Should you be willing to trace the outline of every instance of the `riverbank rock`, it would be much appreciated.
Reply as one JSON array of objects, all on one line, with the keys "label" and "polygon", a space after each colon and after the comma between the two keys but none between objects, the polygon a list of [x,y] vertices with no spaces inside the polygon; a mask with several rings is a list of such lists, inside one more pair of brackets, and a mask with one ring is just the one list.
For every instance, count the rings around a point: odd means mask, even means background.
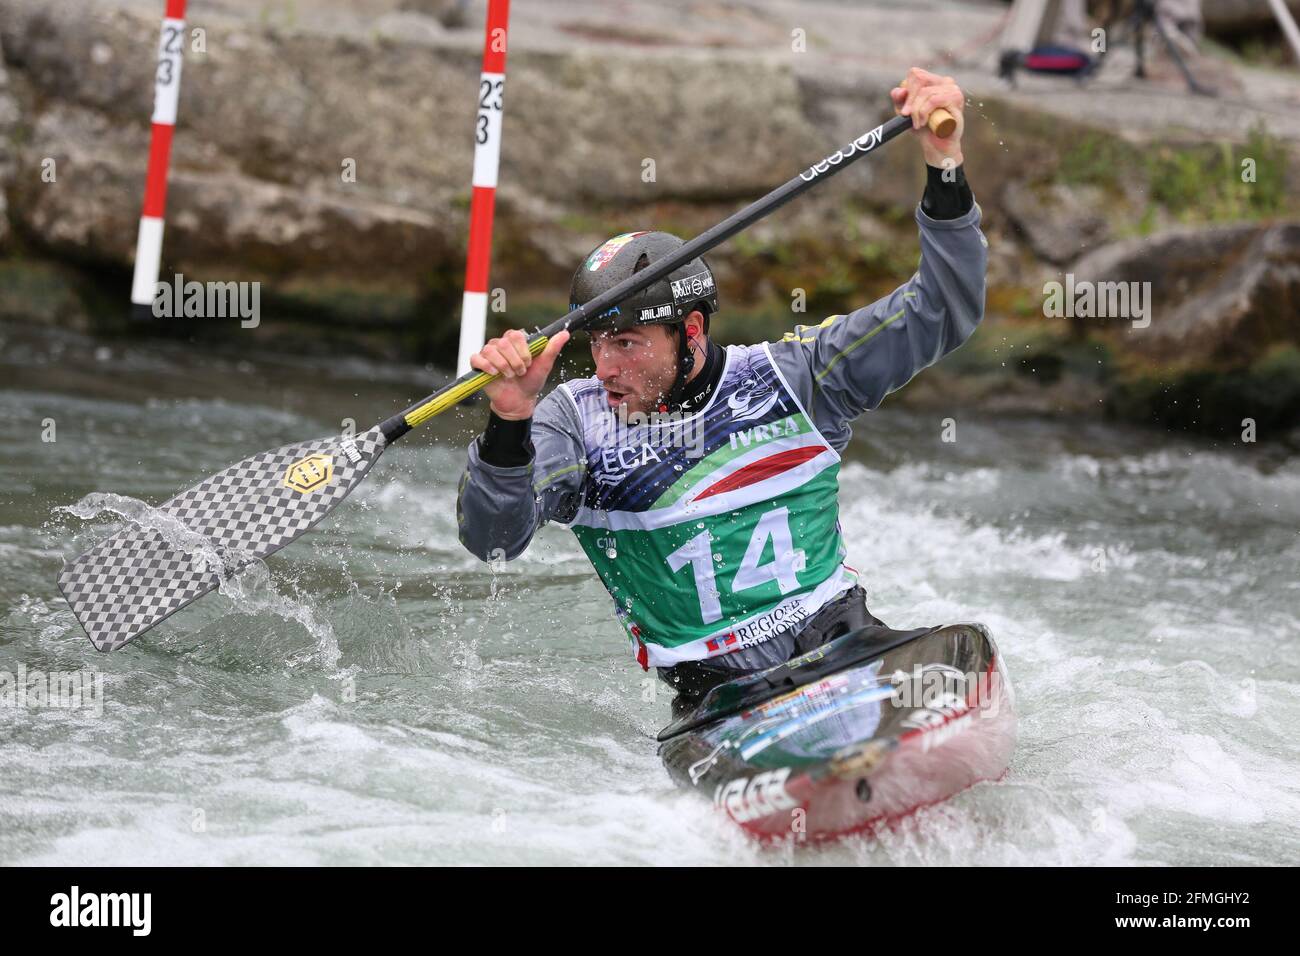
[{"label": "riverbank rock", "polygon": [[[926,64],[953,74],[968,92],[966,168],[990,243],[989,316],[1038,323],[1040,278],[1118,237],[1160,228],[1205,205],[1208,218],[1294,215],[1295,179],[1275,174],[1300,139],[1290,76],[1241,64],[1241,101],[1184,98],[1134,81],[1120,57],[1085,86],[1028,76],[1017,90],[1006,90],[994,75],[1002,5],[925,0],[909,5],[745,3],[580,4],[555,0],[512,9],[506,106],[490,282],[510,305],[492,323],[533,324],[555,317],[579,257],[611,234],[645,227],[695,235],[890,116],[887,93],[911,64]],[[484,9],[458,0],[216,0],[190,10],[169,187],[162,276],[262,282],[265,314],[258,341],[296,342],[355,341],[360,349],[449,361],[464,270]],[[128,288],[145,177],[160,9],[149,0],[0,0],[0,64],[0,235],[12,258],[58,264],[32,281],[45,290],[69,269],[85,277],[87,316],[118,316]],[[917,150],[905,136],[710,253],[735,339],[771,336],[808,317],[790,312],[796,300],[822,316],[859,307],[896,286],[916,268],[915,210],[926,176]],[[1267,278],[1245,270],[1250,254],[1289,264],[1286,235],[1239,254],[1239,270],[1220,277],[1228,318],[1257,352],[1271,341],[1274,328],[1251,317],[1262,308]],[[1196,308],[1177,312],[1184,298],[1211,293],[1191,257],[1157,318],[1215,356],[1223,347],[1214,318],[1197,330]],[[1244,146],[1259,160],[1262,203],[1202,201],[1227,178],[1205,155]],[[1050,368],[1045,345],[1019,384],[1027,394]],[[67,313],[57,297],[44,293],[43,317]],[[1163,326],[1141,346],[1162,355]],[[45,158],[59,170],[55,183],[39,179]]]},{"label": "riverbank rock", "polygon": [[[1202,13],[1206,31],[1212,35],[1230,35],[1258,29],[1279,29],[1269,0],[1202,0]],[[1284,0],[1295,18],[1300,21],[1300,0]]]},{"label": "riverbank rock", "polygon": [[1073,186],[1062,183],[1051,183],[1038,189],[1022,180],[1015,180],[1007,183],[1002,195],[1002,206],[1009,220],[1025,237],[1030,246],[1039,257],[1055,264],[1063,264],[1072,261],[1092,248],[1105,244],[1111,237],[1112,229],[1104,212],[1110,201],[1100,187],[1087,185]]},{"label": "riverbank rock", "polygon": [[1124,344],[1158,361],[1200,366],[1235,365],[1254,360],[1280,344],[1300,344],[1300,221],[1265,225],[1248,224],[1198,229],[1173,229],[1153,236],[1113,243],[1082,258],[1072,268],[1076,281],[1150,283],[1152,311],[1150,325],[1134,329],[1129,319],[1111,317],[1110,324],[1127,324]]},{"label": "riverbank rock", "polygon": [[[467,49],[428,47],[429,36],[413,41],[257,30],[234,19],[206,20],[204,53],[187,50],[173,153],[165,254],[170,266],[194,273],[223,269],[300,284],[348,279],[416,294],[430,272],[458,281],[466,233],[478,54]],[[558,223],[528,219],[532,197],[541,197],[572,222],[584,210],[637,210],[667,202],[738,201],[772,189],[808,160],[819,133],[803,116],[801,90],[791,71],[757,63],[718,63],[680,58],[626,58],[580,51],[571,55],[523,52],[513,56],[499,195],[503,245],[542,243]],[[53,252],[122,269],[130,264],[147,155],[154,21],[129,9],[101,9],[87,16],[80,3],[9,0],[3,26],[17,38],[11,61],[28,78],[36,111],[26,160],[38,153],[54,157],[63,171],[56,189],[24,188],[14,199],[18,225]],[[523,285],[531,276],[500,256],[497,278]],[[594,229],[582,237],[588,246],[603,237]]]},{"label": "riverbank rock", "polygon": [[4,35],[0,31],[0,250],[4,249],[9,231],[9,225],[7,195],[16,171],[14,160],[16,146],[14,139],[19,118],[17,101],[10,93],[8,75],[4,66]]}]

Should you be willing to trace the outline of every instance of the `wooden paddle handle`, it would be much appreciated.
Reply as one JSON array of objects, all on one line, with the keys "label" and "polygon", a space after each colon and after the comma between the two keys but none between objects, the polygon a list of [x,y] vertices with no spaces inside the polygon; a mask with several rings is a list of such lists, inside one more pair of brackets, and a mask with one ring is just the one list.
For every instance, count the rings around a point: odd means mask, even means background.
[{"label": "wooden paddle handle", "polygon": [[947,139],[955,132],[957,124],[956,118],[947,110],[940,107],[932,111],[927,122],[928,127],[938,138]]},{"label": "wooden paddle handle", "polygon": [[937,108],[931,112],[927,124],[928,128],[938,137],[942,139],[947,139],[955,132],[957,125],[957,120],[950,112],[943,108]]},{"label": "wooden paddle handle", "polygon": [[[933,134],[941,139],[947,139],[955,132],[957,125],[956,118],[945,108],[940,107],[933,110],[928,118],[927,125]],[[905,88],[906,78],[899,85]]]}]

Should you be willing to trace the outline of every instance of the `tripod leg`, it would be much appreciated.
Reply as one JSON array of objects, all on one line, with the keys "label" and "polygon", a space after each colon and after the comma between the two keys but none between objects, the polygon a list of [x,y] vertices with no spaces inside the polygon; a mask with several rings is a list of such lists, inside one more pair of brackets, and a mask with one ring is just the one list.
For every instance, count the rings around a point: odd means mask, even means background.
[{"label": "tripod leg", "polygon": [[1145,68],[1145,17],[1143,16],[1142,5],[1138,4],[1138,10],[1133,13],[1132,22],[1134,32],[1135,62],[1135,77],[1145,79],[1146,75]]},{"label": "tripod leg", "polygon": [[1152,15],[1152,23],[1157,33],[1164,43],[1171,58],[1175,63],[1185,80],[1190,91],[1198,95],[1209,96],[1215,96],[1215,91],[1200,85],[1192,74],[1175,43],[1165,30],[1158,15]]},{"label": "tripod leg", "polygon": [[999,78],[1007,82],[1010,87],[1016,88],[1016,72],[1021,62],[1021,54],[1013,50],[1007,50],[1001,54],[998,73]]}]

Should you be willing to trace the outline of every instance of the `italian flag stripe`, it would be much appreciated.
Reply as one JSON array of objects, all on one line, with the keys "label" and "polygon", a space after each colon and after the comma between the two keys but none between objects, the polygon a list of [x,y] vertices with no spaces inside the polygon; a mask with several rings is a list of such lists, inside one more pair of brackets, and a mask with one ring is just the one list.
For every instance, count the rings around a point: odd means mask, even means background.
[{"label": "italian flag stripe", "polygon": [[710,486],[696,496],[693,500],[698,501],[759,482],[793,468],[819,455],[825,450],[824,446],[814,445],[790,449],[761,459],[751,463]]},{"label": "italian flag stripe", "polygon": [[[652,510],[670,507],[675,504],[684,496],[689,497],[692,489],[706,484],[715,474],[744,466],[732,464],[738,460],[752,455],[761,449],[761,442],[758,447],[739,441],[734,445],[725,444],[703,458],[682,475],[680,480],[667,490],[653,506]],[[786,420],[790,423],[782,437],[775,440],[787,445],[791,442],[823,441],[815,432],[812,425],[801,412]]]}]

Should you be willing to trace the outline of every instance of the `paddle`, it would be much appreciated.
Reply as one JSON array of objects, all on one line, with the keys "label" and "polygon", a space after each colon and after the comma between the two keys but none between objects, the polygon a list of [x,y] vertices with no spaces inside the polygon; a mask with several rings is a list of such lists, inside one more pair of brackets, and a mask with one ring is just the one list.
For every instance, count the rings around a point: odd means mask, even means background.
[{"label": "paddle", "polygon": [[[416,427],[479,391],[496,377],[479,371],[460,377],[411,408],[356,436],[333,436],[281,447],[241,461],[148,512],[138,523],[111,536],[64,566],[57,583],[96,649],[114,651],[211,590],[240,569],[285,547],[323,520],[361,482],[388,446]],[[714,247],[910,128],[911,118],[896,116],[808,168],[777,189],[684,244],[678,251],[538,331],[529,340],[531,354],[541,353],[550,338],[562,330],[583,330],[592,318]],[[935,110],[927,124],[938,136],[950,135],[954,123],[948,111]]]}]

